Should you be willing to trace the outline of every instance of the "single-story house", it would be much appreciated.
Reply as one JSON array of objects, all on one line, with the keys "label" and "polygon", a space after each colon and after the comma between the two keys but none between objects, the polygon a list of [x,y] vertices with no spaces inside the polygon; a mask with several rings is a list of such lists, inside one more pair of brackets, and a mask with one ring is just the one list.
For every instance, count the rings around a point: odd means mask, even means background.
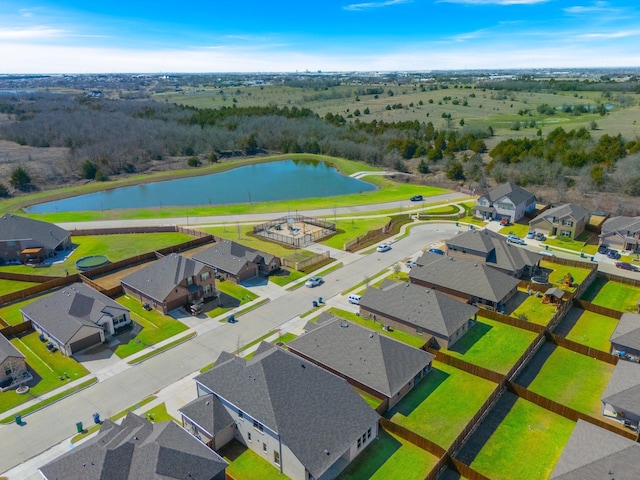
[{"label": "single-story house", "polygon": [[121,279],[121,284],[126,294],[138,299],[142,303],[146,303],[165,314],[171,310],[209,298],[216,296],[214,269],[198,261],[176,254],[171,254],[153,262],[147,266]]},{"label": "single-story house", "polygon": [[478,198],[475,208],[475,216],[479,218],[490,220],[501,220],[505,217],[511,223],[518,221],[528,212],[534,212],[536,205],[536,198],[533,194],[522,188],[510,182],[508,182],[498,186],[484,195]]},{"label": "single-story house", "polygon": [[566,204],[560,206],[554,207],[544,211],[529,222],[530,229],[538,233],[542,233],[548,236],[557,236],[575,239],[584,231],[590,217],[589,211],[578,205],[572,204]]},{"label": "single-story house", "polygon": [[193,435],[211,448],[216,451],[225,445],[234,438],[235,434],[236,425],[234,420],[222,403],[217,397],[212,394],[206,394],[196,398],[196,399],[179,409],[182,417],[182,426]]},{"label": "single-story house", "polygon": [[198,395],[213,395],[222,403],[236,423],[235,438],[292,480],[326,480],[334,478],[377,437],[379,416],[345,380],[310,362],[278,347],[263,342],[250,360],[223,352],[210,370],[196,377]]},{"label": "single-story house", "polygon": [[446,348],[450,347],[468,331],[479,309],[434,289],[411,283],[393,283],[380,289],[368,287],[359,301],[360,315],[404,331],[432,336],[439,345]]},{"label": "single-story house", "polygon": [[11,214],[6,214],[0,218],[0,263],[40,263],[46,259],[56,256],[58,251],[65,250],[71,246],[71,234],[66,230],[54,224]]},{"label": "single-story house", "polygon": [[261,275],[267,275],[280,269],[281,265],[281,259],[271,254],[256,250],[238,243],[228,240],[222,240],[212,246],[200,252],[194,254],[192,258],[201,262],[210,267],[214,268],[217,274],[222,276],[226,279],[239,283],[251,277]]},{"label": "single-story house", "polygon": [[25,357],[4,335],[0,334],[0,390],[3,391],[13,388],[33,378],[28,372]]},{"label": "single-story house", "polygon": [[130,412],[119,425],[109,420],[104,420],[98,434],[40,468],[39,471],[45,480],[92,480],[111,479],[134,480],[152,479],[175,480],[197,479],[210,480],[225,480],[228,463],[215,452],[202,443],[173,421],[152,423]]},{"label": "single-story house", "polygon": [[640,253],[640,216],[633,217],[619,216],[609,218],[602,223],[600,238],[600,244],[616,249]]},{"label": "single-story house", "polygon": [[640,314],[624,312],[622,315],[615,329],[610,338],[611,348],[611,352],[618,355],[622,358],[628,356],[640,359]]},{"label": "single-story house", "polygon": [[499,309],[516,293],[520,280],[482,263],[468,261],[440,255],[429,252],[425,252],[422,256],[417,259],[417,266],[411,269],[409,273],[410,282],[430,289],[434,289],[447,294],[471,304],[486,308]]},{"label": "single-story house", "polygon": [[640,455],[640,444],[630,439],[609,431],[583,420],[579,419],[551,475],[549,480],[635,480],[640,478],[640,464],[637,460]]},{"label": "single-story house", "polygon": [[306,333],[287,344],[288,350],[346,379],[349,383],[386,401],[387,408],[391,408],[413,388],[430,370],[434,356],[426,351],[415,348],[352,322],[334,317],[319,324],[309,322],[305,328]]},{"label": "single-story house", "polygon": [[602,397],[602,408],[601,413],[606,416],[613,417],[637,427],[640,422],[640,364],[623,361],[619,361],[616,365],[612,375]]},{"label": "single-story house", "polygon": [[487,229],[479,230],[475,229],[465,231],[445,241],[447,256],[475,262],[481,262],[514,277],[521,278],[524,274],[532,276],[542,257],[539,253],[532,252],[526,249],[518,247],[507,242],[505,237]]},{"label": "single-story house", "polygon": [[82,283],[74,283],[59,290],[53,294],[42,298],[24,306],[20,310],[25,321],[31,321],[34,329],[39,332],[56,346],[63,354],[70,356],[82,350],[104,342],[108,335],[113,335],[119,330],[131,324],[130,311],[126,308],[105,295]]}]

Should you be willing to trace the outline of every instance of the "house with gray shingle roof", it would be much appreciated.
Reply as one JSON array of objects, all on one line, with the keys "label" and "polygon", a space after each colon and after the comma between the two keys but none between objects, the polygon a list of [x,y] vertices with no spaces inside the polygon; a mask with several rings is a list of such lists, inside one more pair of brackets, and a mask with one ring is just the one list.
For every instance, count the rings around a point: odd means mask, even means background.
[{"label": "house with gray shingle roof", "polygon": [[104,421],[97,435],[67,452],[51,462],[38,469],[45,480],[103,480],[107,479],[130,480],[185,480],[189,479],[208,480],[224,480],[227,462],[216,453],[171,420],[154,424],[129,412],[120,425],[108,420]]},{"label": "house with gray shingle roof", "polygon": [[624,312],[621,317],[615,329],[610,338],[611,348],[612,353],[620,355],[623,359],[622,351],[627,355],[629,355],[640,358],[640,314],[630,313]]},{"label": "house with gray shingle roof", "polygon": [[551,475],[550,480],[635,480],[640,479],[640,464],[637,460],[640,456],[640,444],[634,441],[580,419],[579,419]]},{"label": "house with gray shingle roof", "polygon": [[548,236],[552,236],[565,237],[574,239],[580,235],[585,229],[590,217],[589,211],[578,205],[572,204],[565,204],[544,211],[529,222],[530,229],[538,233],[542,233]]},{"label": "house with gray shingle roof", "polygon": [[288,350],[344,378],[351,384],[380,398],[385,400],[387,408],[391,408],[402,398],[429,372],[434,356],[426,351],[415,348],[372,330],[340,318],[335,317],[309,330],[305,327],[306,333],[287,344]]},{"label": "house with gray shingle roof", "polygon": [[623,361],[619,361],[616,366],[601,399],[602,403],[602,408],[601,413],[606,416],[611,416],[628,422],[637,427],[640,422],[640,365],[636,363]]},{"label": "house with gray shingle roof", "polygon": [[54,224],[11,214],[6,214],[0,218],[0,263],[18,262],[25,263],[33,261],[40,264],[44,259],[56,256],[58,251],[65,250],[71,246],[71,233]]},{"label": "house with gray shingle roof", "polygon": [[206,444],[211,448],[216,451],[234,438],[236,426],[234,420],[224,406],[217,397],[211,394],[207,394],[198,397],[186,405],[179,409],[182,417],[182,424],[184,428]]},{"label": "house with gray shingle roof", "polygon": [[0,334],[0,390],[3,391],[14,388],[20,384],[26,382],[32,378],[28,372],[25,357],[4,335]]},{"label": "house with gray shingle roof", "polygon": [[63,288],[50,295],[39,299],[20,308],[24,321],[31,321],[34,329],[39,332],[55,345],[63,354],[70,356],[80,351],[105,341],[106,336],[115,334],[118,330],[131,324],[130,311],[126,308],[105,295],[82,283],[74,283]]},{"label": "house with gray shingle roof", "polygon": [[170,254],[151,263],[147,266],[121,279],[121,284],[126,294],[138,299],[142,303],[146,303],[165,314],[176,308],[197,302],[216,295],[214,269],[198,261],[176,254]]},{"label": "house with gray shingle roof", "polygon": [[429,340],[428,336],[432,336],[441,347],[449,348],[467,332],[478,311],[477,307],[465,303],[434,289],[411,283],[394,283],[380,289],[369,287],[362,296],[359,303],[360,315],[404,331],[425,335],[425,343]]},{"label": "house with gray shingle roof", "polygon": [[294,354],[272,345],[262,344],[250,360],[223,353],[211,369],[195,378],[199,395],[212,394],[223,404],[236,423],[236,439],[265,459],[275,468],[293,480],[326,480],[334,478],[377,437],[379,416],[344,379]]},{"label": "house with gray shingle roof", "polygon": [[215,269],[217,274],[238,283],[257,275],[266,275],[278,270],[281,266],[281,262],[279,258],[271,254],[256,250],[238,243],[228,240],[221,240],[221,241],[206,249],[193,255],[193,259],[197,260]]},{"label": "house with gray shingle roof", "polygon": [[481,262],[514,277],[521,278],[523,274],[532,275],[535,268],[543,256],[539,254],[516,246],[507,242],[505,237],[487,229],[480,230],[475,229],[466,231],[446,240],[446,255],[470,261]]},{"label": "house with gray shingle roof", "polygon": [[505,274],[496,269],[479,262],[473,262],[426,252],[417,261],[417,267],[412,268],[409,273],[410,282],[447,294],[471,304],[493,309],[498,309],[508,301],[516,292],[520,281],[516,278]]},{"label": "house with gray shingle roof", "polygon": [[486,194],[478,198],[475,208],[475,214],[477,218],[499,220],[506,217],[510,223],[516,222],[524,216],[526,212],[531,212],[535,211],[536,199],[534,195],[526,190],[510,182],[508,182],[498,186]]},{"label": "house with gray shingle roof", "polygon": [[640,253],[640,216],[633,217],[619,216],[609,218],[602,223],[600,238],[600,244],[608,246],[612,248]]}]

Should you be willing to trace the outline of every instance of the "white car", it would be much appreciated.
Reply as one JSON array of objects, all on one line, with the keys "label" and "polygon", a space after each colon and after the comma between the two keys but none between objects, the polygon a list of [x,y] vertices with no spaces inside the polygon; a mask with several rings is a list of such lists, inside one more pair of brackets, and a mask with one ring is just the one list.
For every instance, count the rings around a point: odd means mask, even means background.
[{"label": "white car", "polygon": [[390,250],[391,250],[391,246],[387,244],[382,244],[377,247],[377,252],[386,252]]},{"label": "white car", "polygon": [[416,261],[410,260],[405,263],[405,266],[410,269],[416,266],[417,265]]},{"label": "white car", "polygon": [[313,276],[306,281],[305,286],[311,288],[312,288],[319,285],[324,282],[323,281],[322,277],[317,276]]}]

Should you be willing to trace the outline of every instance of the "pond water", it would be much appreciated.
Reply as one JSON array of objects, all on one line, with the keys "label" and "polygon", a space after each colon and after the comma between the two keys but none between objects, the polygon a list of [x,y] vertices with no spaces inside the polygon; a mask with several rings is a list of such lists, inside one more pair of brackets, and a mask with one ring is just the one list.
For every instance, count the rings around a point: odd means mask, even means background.
[{"label": "pond water", "polygon": [[183,178],[114,189],[35,205],[25,210],[30,213],[41,213],[174,206],[219,205],[239,203],[272,201],[304,198],[325,197],[370,191],[377,188],[372,184],[343,175],[330,165],[323,162],[286,160],[239,167],[225,172],[195,177]]}]

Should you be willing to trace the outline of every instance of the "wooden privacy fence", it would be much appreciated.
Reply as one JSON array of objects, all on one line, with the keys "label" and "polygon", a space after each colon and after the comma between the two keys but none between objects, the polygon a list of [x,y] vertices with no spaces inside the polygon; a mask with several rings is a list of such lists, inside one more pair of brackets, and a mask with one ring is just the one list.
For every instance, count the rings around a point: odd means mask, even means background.
[{"label": "wooden privacy fence", "polygon": [[477,316],[486,318],[497,321],[501,323],[505,324],[530,331],[536,333],[541,333],[546,329],[541,325],[532,323],[513,317],[494,311],[484,309],[480,309]]},{"label": "wooden privacy fence", "polygon": [[119,227],[105,228],[83,229],[75,229],[71,231],[72,235],[79,236],[92,236],[116,234],[131,234],[175,232],[179,231],[179,227],[171,225],[165,226],[141,226]]},{"label": "wooden privacy fence", "polygon": [[614,318],[619,320],[622,316],[623,312],[605,307],[593,304],[593,303],[576,298],[573,298],[573,305],[578,308],[579,308],[602,315]]},{"label": "wooden privacy fence", "polygon": [[598,276],[606,278],[611,281],[614,281],[635,286],[640,286],[640,280],[633,278],[625,277],[614,274],[603,272],[598,272]]},{"label": "wooden privacy fence", "polygon": [[566,348],[570,350],[596,359],[612,365],[617,365],[619,358],[607,352],[584,345],[567,339],[552,333],[547,334],[548,340],[558,346]]},{"label": "wooden privacy fence", "polygon": [[32,324],[30,320],[25,321],[19,324],[10,326],[6,326],[0,329],[0,334],[4,335],[6,338],[10,338],[12,336],[16,336],[28,331],[32,330]]},{"label": "wooden privacy fence", "polygon": [[0,305],[2,305],[18,301],[56,288],[74,283],[79,281],[79,274],[75,274],[65,277],[49,277],[48,281],[33,286],[19,291],[6,294],[0,297]]},{"label": "wooden privacy fence", "polygon": [[4,272],[0,272],[0,279],[16,281],[28,282],[35,283],[43,283],[49,281],[53,278],[59,278],[57,277],[48,276],[42,275],[38,275],[19,273]]},{"label": "wooden privacy fence", "polygon": [[292,260],[288,258],[282,258],[281,261],[283,266],[299,270],[303,269],[315,264],[326,260],[327,259],[331,258],[329,250],[325,252],[318,254],[304,260],[298,261]]},{"label": "wooden privacy fence", "polygon": [[453,356],[446,354],[441,351],[430,348],[426,348],[426,351],[434,355],[436,360],[447,365],[449,365],[464,371],[495,383],[499,383],[503,380],[504,375],[485,368],[468,362]]},{"label": "wooden privacy fence", "polygon": [[446,450],[437,444],[408,429],[389,420],[384,417],[380,417],[379,422],[380,426],[385,430],[393,433],[424,450],[438,457],[442,457],[446,452]]},{"label": "wooden privacy fence", "polygon": [[544,261],[561,265],[568,266],[583,268],[591,270],[592,269],[597,269],[597,265],[592,263],[573,259],[568,259],[560,257],[552,256],[554,257],[546,257]]},{"label": "wooden privacy fence", "polygon": [[344,247],[344,251],[352,252],[369,245],[384,236],[390,236],[396,227],[410,219],[410,215],[396,215],[384,226],[375,230],[371,230],[351,241],[345,242]]}]

